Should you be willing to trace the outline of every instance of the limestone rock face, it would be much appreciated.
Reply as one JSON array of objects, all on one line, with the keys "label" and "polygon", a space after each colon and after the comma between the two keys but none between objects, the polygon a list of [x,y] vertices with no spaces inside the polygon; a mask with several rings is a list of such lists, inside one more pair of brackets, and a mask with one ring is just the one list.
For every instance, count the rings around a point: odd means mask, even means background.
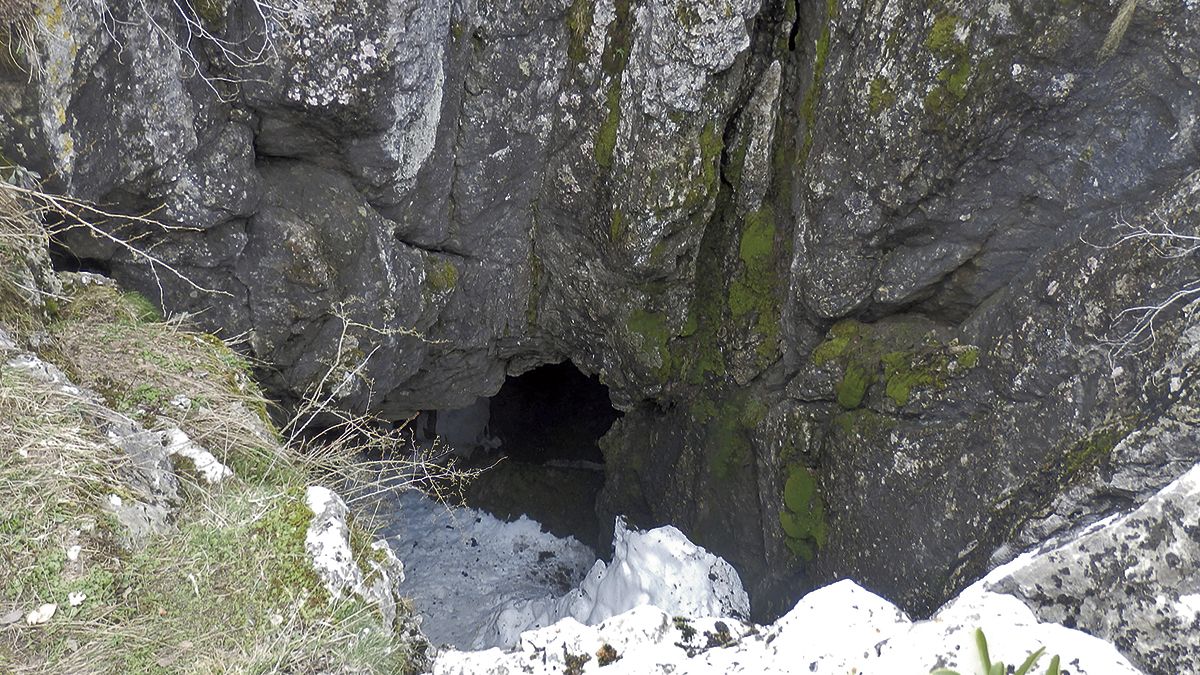
[{"label": "limestone rock face", "polygon": [[[110,272],[173,311],[192,311],[206,327],[246,335],[269,386],[286,398],[320,385],[348,408],[372,407],[398,419],[418,409],[458,408],[496,392],[506,376],[566,358],[604,380],[625,416],[604,439],[608,478],[598,517],[626,514],[638,528],[671,523],[739,568],[759,615],[783,613],[804,590],[850,575],[917,614],[928,613],[992,564],[1045,535],[1134,504],[1177,475],[1200,453],[1192,442],[1145,454],[1118,450],[1131,433],[1160,437],[1196,423],[1194,409],[1178,406],[1194,390],[1197,256],[1179,239],[1116,241],[1142,231],[1195,235],[1200,185],[1197,121],[1200,17],[1187,3],[1139,1],[1127,26],[1116,23],[1120,2],[959,2],[575,0],[443,3],[426,0],[290,0],[265,6],[252,0],[187,5],[61,1],[39,4],[35,48],[0,66],[0,158],[47,177],[47,187],[131,213],[151,211],[168,229],[123,229],[155,252],[157,265],[102,238],[67,233],[65,261]],[[1122,310],[1163,303],[1166,311]]]},{"label": "limestone rock face", "polygon": [[996,571],[986,579],[991,590],[1014,595],[1031,607],[1042,620],[1071,625],[1112,642],[1148,673],[1192,672],[1200,668],[1200,646],[1194,638],[1200,631],[1200,581],[1195,573],[1200,567],[1200,515],[1196,511],[1200,489],[1200,466],[1195,467],[1134,511],[1056,547]]}]

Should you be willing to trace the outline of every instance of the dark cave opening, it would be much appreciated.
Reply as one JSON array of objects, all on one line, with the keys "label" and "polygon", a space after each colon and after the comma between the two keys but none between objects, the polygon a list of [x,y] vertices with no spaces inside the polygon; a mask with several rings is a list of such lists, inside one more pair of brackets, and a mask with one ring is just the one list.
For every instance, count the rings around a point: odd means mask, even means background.
[{"label": "dark cave opening", "polygon": [[481,399],[463,409],[425,412],[417,427],[435,435],[461,455],[470,468],[487,468],[466,490],[467,505],[487,511],[504,520],[514,520],[525,514],[558,536],[573,536],[587,545],[597,546],[601,531],[594,505],[604,482],[604,459],[598,441],[621,415],[611,404],[607,387],[595,376],[584,375],[571,361],[539,367],[517,376],[510,376],[495,396]]},{"label": "dark cave opening", "polygon": [[586,376],[568,361],[540,367],[518,376],[510,377],[495,396],[490,399],[491,432],[499,441],[501,450],[512,460],[530,463],[565,462],[583,462],[604,463],[598,442],[620,415],[612,406],[607,389],[596,376]]},{"label": "dark cave opening", "polygon": [[53,268],[59,272],[83,272],[99,274],[110,278],[114,275],[110,261],[102,260],[97,258],[81,257],[77,255],[65,245],[51,239],[49,247],[49,254]]}]

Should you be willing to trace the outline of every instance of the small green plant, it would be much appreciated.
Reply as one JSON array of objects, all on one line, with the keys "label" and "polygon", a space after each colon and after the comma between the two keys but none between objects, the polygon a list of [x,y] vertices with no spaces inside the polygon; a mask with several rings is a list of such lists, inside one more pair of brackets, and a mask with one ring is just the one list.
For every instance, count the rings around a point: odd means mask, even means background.
[{"label": "small green plant", "polygon": [[[1003,662],[992,662],[990,656],[986,638],[982,630],[977,628],[975,632],[976,643],[983,673],[990,675],[1006,675],[1010,672]],[[1027,675],[1045,652],[1045,647],[1039,647],[1036,651],[1032,652],[1017,669],[1013,671],[1013,675]],[[1060,675],[1060,657],[1056,654],[1052,659],[1044,675]],[[930,675],[961,675],[958,672],[950,669],[941,668],[933,671]]]}]

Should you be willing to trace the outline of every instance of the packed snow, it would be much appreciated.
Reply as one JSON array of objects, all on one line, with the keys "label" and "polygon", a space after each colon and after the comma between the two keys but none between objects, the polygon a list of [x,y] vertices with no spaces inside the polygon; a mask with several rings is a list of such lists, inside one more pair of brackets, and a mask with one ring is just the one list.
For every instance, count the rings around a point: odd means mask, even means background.
[{"label": "packed snow", "polygon": [[[495,618],[510,606],[533,602],[551,603],[581,583],[597,557],[593,550],[572,538],[558,538],[544,531],[538,523],[525,517],[507,523],[477,509],[448,507],[414,490],[401,492],[380,503],[377,514],[383,525],[380,531],[404,564],[405,578],[399,587],[401,595],[411,598],[422,618],[422,630],[432,644],[479,649],[499,645]],[[513,635],[538,625],[533,622],[518,627]]]},{"label": "packed snow", "polygon": [[490,616],[481,633],[481,644],[504,647],[515,646],[523,632],[569,618],[588,626],[641,606],[652,605],[670,613],[687,616],[729,616],[745,619],[749,614],[749,601],[736,572],[728,562],[689,541],[678,529],[668,526],[645,532],[627,529],[623,520],[618,518],[615,526],[613,563],[597,560],[579,587],[556,599],[539,599],[509,602]]},{"label": "packed snow", "polygon": [[[764,627],[747,622],[748,606],[739,578],[726,562],[691,543],[672,526],[644,532],[627,530],[618,522],[613,563],[597,563],[579,588],[556,601],[512,603],[489,624],[492,649],[472,651],[442,651],[434,661],[433,675],[505,675],[511,673],[557,675],[563,672],[646,673],[743,674],[811,672],[818,673],[928,673],[937,668],[951,668],[968,675],[980,669],[975,630],[981,628],[987,636],[992,660],[1018,665],[1039,646],[1047,648],[1038,672],[1043,672],[1053,655],[1060,655],[1063,667],[1074,675],[1125,675],[1139,673],[1111,644],[1077,630],[1040,622],[1028,607],[1012,596],[986,591],[986,579],[972,586],[927,621],[912,622],[897,606],[846,579],[806,595],[787,615]],[[521,625],[534,626],[514,637],[511,632]],[[546,626],[557,615],[564,618]]]},{"label": "packed snow", "polygon": [[770,626],[757,626],[732,619],[679,617],[645,605],[590,627],[570,619],[521,635],[519,648],[509,652],[495,649],[479,652],[443,652],[434,662],[433,675],[498,675],[518,672],[533,675],[560,675],[570,662],[583,662],[582,673],[639,674],[667,672],[696,675],[814,673],[928,673],[943,666],[971,675],[980,669],[974,631],[981,626],[987,636],[992,660],[1018,665],[1041,645],[1048,649],[1034,672],[1044,672],[1053,654],[1061,655],[1063,667],[1074,675],[1130,675],[1139,673],[1112,645],[1084,633],[1053,624],[1040,624],[1029,609],[1015,598],[975,589],[949,604],[929,621],[913,622],[892,604],[845,579],[805,596],[792,611]]}]

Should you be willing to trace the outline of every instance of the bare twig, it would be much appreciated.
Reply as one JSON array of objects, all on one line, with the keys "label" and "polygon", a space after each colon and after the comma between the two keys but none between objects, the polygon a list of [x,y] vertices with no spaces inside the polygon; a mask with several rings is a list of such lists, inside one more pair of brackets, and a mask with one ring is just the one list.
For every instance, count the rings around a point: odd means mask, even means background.
[{"label": "bare twig", "polygon": [[[18,198],[29,207],[28,214],[43,222],[47,220],[44,216],[51,215],[67,219],[64,224],[51,227],[49,233],[51,237],[77,229],[82,229],[99,239],[109,242],[128,253],[134,260],[148,264],[157,280],[159,268],[163,269],[197,291],[218,295],[231,296],[228,292],[203,286],[169,263],[149,252],[148,247],[138,246],[138,242],[145,237],[146,233],[125,237],[113,233],[100,225],[115,222],[123,226],[140,226],[159,231],[180,231],[193,232],[200,231],[194,228],[166,224],[152,218],[153,212],[141,215],[129,215],[110,212],[85,201],[49,193],[40,189],[28,188],[0,180],[0,190]],[[163,290],[160,280],[158,286],[161,299]]]},{"label": "bare twig", "polygon": [[[1177,303],[1200,296],[1200,278],[1185,283],[1160,300],[1124,309],[1114,316],[1111,328],[1114,335],[1103,341],[1110,347],[1109,360],[1113,361],[1123,354],[1138,354],[1152,347],[1157,340],[1156,325],[1164,313]],[[1200,248],[1200,236],[1178,231],[1165,214],[1157,210],[1141,221],[1133,223],[1124,218],[1119,218],[1117,224],[1121,234],[1109,244],[1086,243],[1099,249],[1106,250],[1130,243],[1144,242],[1161,258],[1178,259],[1195,254]]]}]

